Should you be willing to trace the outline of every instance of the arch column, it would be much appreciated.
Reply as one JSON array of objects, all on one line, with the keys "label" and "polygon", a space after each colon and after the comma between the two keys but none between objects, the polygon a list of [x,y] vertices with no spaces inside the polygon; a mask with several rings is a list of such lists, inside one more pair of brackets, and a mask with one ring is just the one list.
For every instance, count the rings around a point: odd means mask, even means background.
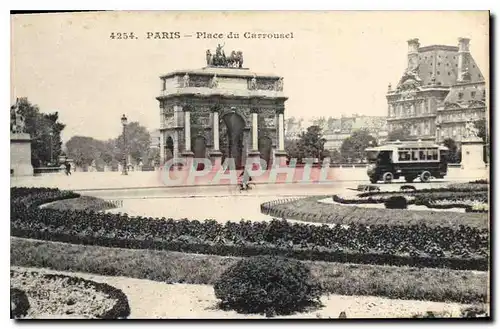
[{"label": "arch column", "polygon": [[165,161],[165,132],[164,130],[160,130],[160,167],[162,167],[164,165]]},{"label": "arch column", "polygon": [[194,154],[191,149],[191,124],[190,116],[191,108],[185,106],[183,107],[184,117],[184,139],[185,139],[184,143],[185,148],[181,155],[185,159],[185,163],[186,167],[191,167]]},{"label": "arch column", "polygon": [[212,121],[213,143],[213,148],[209,154],[212,164],[213,169],[219,169],[221,166],[222,153],[220,150],[219,140],[220,136],[219,125],[219,107],[212,107]]},{"label": "arch column", "polygon": [[284,120],[284,108],[277,108],[276,111],[277,123],[278,127],[277,132],[277,137],[278,143],[277,148],[275,152],[275,164],[279,166],[286,166],[287,156],[285,149],[285,145]]},{"label": "arch column", "polygon": [[255,163],[259,163],[260,157],[260,152],[258,148],[258,112],[259,112],[258,108],[255,107],[251,109],[252,121],[251,137],[252,137],[251,141],[252,143],[250,152],[248,152],[248,159],[252,160],[254,164]]}]

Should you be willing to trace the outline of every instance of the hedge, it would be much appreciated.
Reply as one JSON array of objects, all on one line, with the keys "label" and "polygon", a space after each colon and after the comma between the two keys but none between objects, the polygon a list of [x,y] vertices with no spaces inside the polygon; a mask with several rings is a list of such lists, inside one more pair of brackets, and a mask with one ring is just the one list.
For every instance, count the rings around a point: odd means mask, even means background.
[{"label": "hedge", "polygon": [[[429,227],[424,225],[402,226],[375,225],[368,228],[364,225],[352,224],[346,229],[338,225],[334,227],[299,224],[291,224],[285,221],[274,220],[270,222],[228,222],[224,225],[210,219],[204,222],[184,220],[179,221],[138,217],[131,217],[116,214],[47,209],[30,206],[26,207],[24,203],[13,200],[11,207],[11,234],[20,237],[84,244],[129,248],[141,248],[224,255],[249,256],[264,254],[276,254],[288,257],[302,259],[378,264],[444,267],[459,269],[469,269],[486,270],[488,266],[488,255],[489,241],[488,230],[465,227],[454,229],[446,227]],[[54,193],[44,193],[40,196],[54,198]],[[44,203],[33,197],[32,204]]]}]

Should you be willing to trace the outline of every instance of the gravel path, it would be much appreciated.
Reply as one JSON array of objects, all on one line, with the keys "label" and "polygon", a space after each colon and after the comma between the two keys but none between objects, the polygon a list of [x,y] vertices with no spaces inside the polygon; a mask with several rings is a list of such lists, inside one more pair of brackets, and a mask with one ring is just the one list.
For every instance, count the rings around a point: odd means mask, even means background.
[{"label": "gravel path", "polygon": [[[171,284],[145,280],[120,277],[110,277],[81,273],[60,272],[44,269],[32,269],[45,273],[58,273],[77,276],[94,281],[106,283],[120,289],[127,295],[131,309],[131,314],[129,318],[168,318],[172,319],[177,318],[189,319],[206,318],[265,318],[261,315],[244,315],[231,311],[223,311],[216,308],[217,301],[212,286],[206,285]],[[382,318],[409,317],[417,313],[424,313],[428,311],[440,312],[447,312],[454,316],[458,316],[463,305],[454,303],[444,303],[423,301],[399,300],[366,296],[351,296],[329,295],[322,298],[324,307],[314,311],[286,316],[286,318],[338,318],[340,312],[345,312],[348,318]]]}]

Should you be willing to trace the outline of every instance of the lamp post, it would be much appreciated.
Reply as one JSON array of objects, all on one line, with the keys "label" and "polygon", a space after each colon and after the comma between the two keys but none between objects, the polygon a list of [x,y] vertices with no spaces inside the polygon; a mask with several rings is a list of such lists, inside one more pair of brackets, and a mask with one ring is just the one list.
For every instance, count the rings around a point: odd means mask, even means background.
[{"label": "lamp post", "polygon": [[49,158],[49,164],[52,165],[53,159],[53,134],[52,130],[49,134],[49,147],[50,145],[49,151],[50,160]]},{"label": "lamp post", "polygon": [[121,121],[123,128],[123,162],[122,175],[128,175],[127,168],[127,161],[126,142],[126,128],[128,121],[127,123],[127,118],[124,113],[122,117],[121,116]]}]

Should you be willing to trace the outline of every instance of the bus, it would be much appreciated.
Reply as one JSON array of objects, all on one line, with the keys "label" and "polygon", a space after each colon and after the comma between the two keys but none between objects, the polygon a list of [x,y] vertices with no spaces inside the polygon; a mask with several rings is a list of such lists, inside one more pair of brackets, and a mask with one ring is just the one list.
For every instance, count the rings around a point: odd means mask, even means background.
[{"label": "bus", "polygon": [[442,178],[447,174],[448,168],[447,159],[448,151],[447,147],[429,142],[415,141],[409,141],[405,142],[397,141],[382,146],[366,148],[366,153],[368,162],[367,173],[371,183],[376,183],[381,180],[386,183],[390,183],[394,179],[399,179],[402,175],[407,182],[412,182],[419,177],[421,182],[428,182],[432,177],[437,178]]}]

